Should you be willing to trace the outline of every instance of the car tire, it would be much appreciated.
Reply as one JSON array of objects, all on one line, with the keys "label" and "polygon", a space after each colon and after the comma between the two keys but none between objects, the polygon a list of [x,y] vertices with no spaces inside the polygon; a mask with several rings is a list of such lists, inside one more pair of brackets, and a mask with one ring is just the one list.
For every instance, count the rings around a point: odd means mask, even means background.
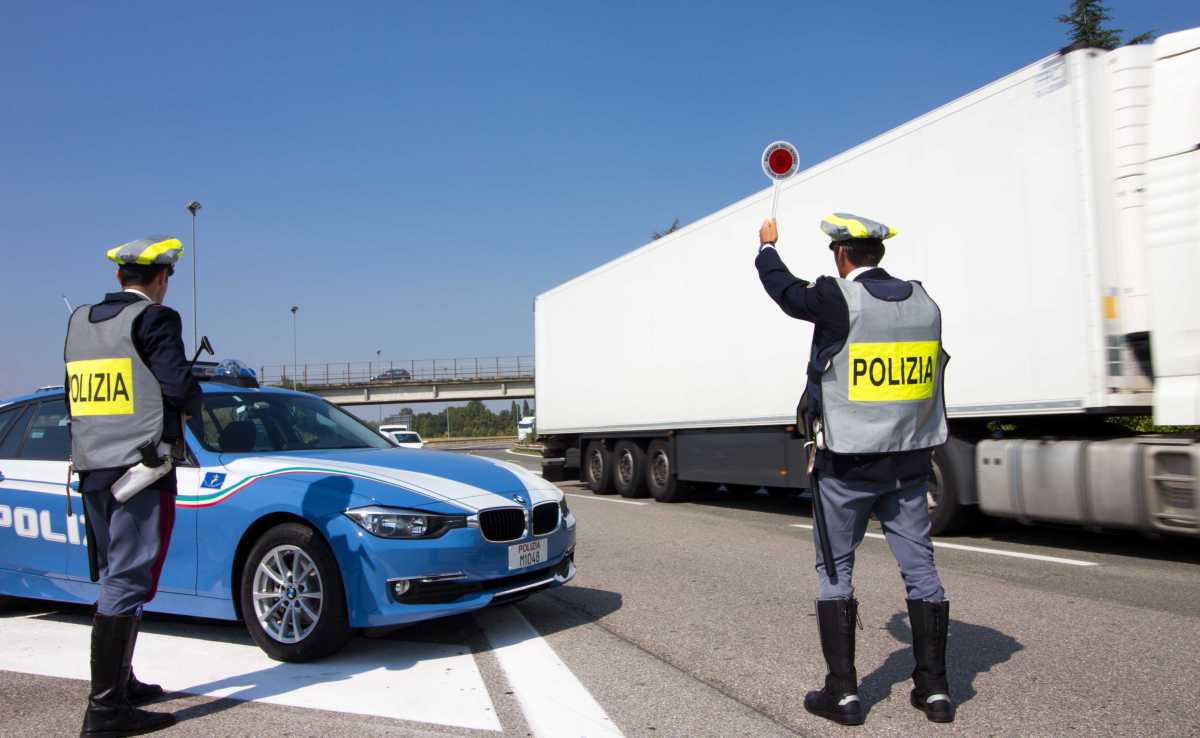
[{"label": "car tire", "polygon": [[669,503],[685,501],[691,497],[692,488],[676,479],[675,463],[669,442],[662,439],[656,439],[649,444],[645,460],[645,487],[653,498],[658,502]]},{"label": "car tire", "polygon": [[927,495],[927,503],[931,526],[931,535],[944,535],[967,532],[978,524],[981,516],[977,505],[963,504],[961,500],[969,490],[964,489],[964,485],[974,485],[974,445],[952,437],[946,444],[935,449],[932,454],[931,473]]},{"label": "car tire", "polygon": [[597,494],[611,494],[614,490],[612,480],[612,456],[602,440],[592,440],[586,447],[582,464],[584,477],[587,487]]},{"label": "car tire", "polygon": [[646,455],[642,448],[634,441],[622,440],[617,443],[611,456],[612,464],[613,483],[618,493],[624,498],[640,498],[648,496],[645,484],[646,479]]},{"label": "car tire", "polygon": [[351,637],[340,570],[327,544],[311,527],[297,523],[285,523],[267,530],[253,546],[243,567],[239,586],[242,618],[254,641],[272,659],[288,662],[302,662],[321,658],[340,650]]}]

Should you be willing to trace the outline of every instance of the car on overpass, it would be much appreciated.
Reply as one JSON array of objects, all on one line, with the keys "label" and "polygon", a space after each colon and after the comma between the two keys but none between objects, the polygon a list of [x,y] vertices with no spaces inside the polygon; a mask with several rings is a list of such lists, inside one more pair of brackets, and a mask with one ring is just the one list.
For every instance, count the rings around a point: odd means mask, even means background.
[{"label": "car on overpass", "polygon": [[406,381],[411,380],[411,373],[405,369],[392,368],[384,371],[370,378],[372,382],[383,382]]},{"label": "car on overpass", "polygon": [[[247,386],[244,378],[214,376],[202,381],[203,409],[186,427],[187,460],[179,465],[176,521],[157,595],[147,610],[243,622],[256,642],[272,659],[303,662],[336,652],[356,629],[386,628],[470,611],[562,585],[574,577],[575,520],[560,489],[513,463],[460,454],[397,448],[360,420],[317,396],[284,389]],[[62,387],[0,401],[0,595],[91,604],[99,589],[89,578],[82,504],[68,508],[69,415]]]}]

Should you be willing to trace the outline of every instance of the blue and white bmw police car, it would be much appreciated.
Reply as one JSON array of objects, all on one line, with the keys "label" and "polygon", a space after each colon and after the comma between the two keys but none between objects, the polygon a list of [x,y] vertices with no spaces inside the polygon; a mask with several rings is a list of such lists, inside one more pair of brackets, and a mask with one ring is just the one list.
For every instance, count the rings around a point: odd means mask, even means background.
[{"label": "blue and white bmw police car", "polygon": [[[205,381],[202,416],[191,419],[186,433],[189,459],[178,467],[177,516],[157,595],[147,610],[244,622],[257,643],[273,658],[292,662],[317,658],[340,649],[355,628],[384,627],[466,612],[564,584],[574,577],[575,520],[560,489],[515,464],[475,456],[398,448],[348,413],[316,396],[285,390]],[[90,582],[80,499],[67,514],[68,418],[60,387],[0,402],[0,595],[82,603],[94,602],[99,586]]]}]

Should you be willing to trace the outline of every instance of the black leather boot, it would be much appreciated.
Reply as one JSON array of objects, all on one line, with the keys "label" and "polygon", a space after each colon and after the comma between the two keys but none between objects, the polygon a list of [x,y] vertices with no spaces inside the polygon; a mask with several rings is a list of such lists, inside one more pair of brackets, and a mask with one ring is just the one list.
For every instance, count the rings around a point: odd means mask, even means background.
[{"label": "black leather boot", "polygon": [[[131,667],[126,691],[129,703],[134,706],[145,705],[159,698],[165,693],[161,685],[144,683],[137,679]],[[135,623],[129,648],[131,656],[136,644],[137,637],[140,630],[141,619],[139,615]]]},{"label": "black leather boot", "polygon": [[136,706],[144,705],[152,702],[156,700],[164,694],[164,690],[160,685],[144,683],[137,679],[131,669],[130,678],[127,687],[127,697],[131,705]]},{"label": "black leather boot", "polygon": [[810,692],[805,696],[804,705],[808,712],[843,725],[861,725],[865,720],[865,714],[857,693],[857,676],[854,664],[855,654],[855,625],[857,620],[858,602],[853,599],[816,600],[817,621],[823,653],[828,669],[824,687],[818,691]]},{"label": "black leather boot", "polygon": [[80,735],[92,738],[114,738],[144,734],[174,725],[176,721],[173,715],[139,710],[129,704],[127,694],[136,622],[135,616],[108,616],[97,613],[94,619],[91,643],[91,665],[92,685]]},{"label": "black leather boot", "polygon": [[913,649],[916,666],[912,675],[914,686],[910,696],[912,706],[925,713],[928,720],[940,723],[954,722],[956,707],[951,697],[946,672],[946,655],[949,614],[949,601],[936,602],[917,600],[906,600],[913,638]]}]

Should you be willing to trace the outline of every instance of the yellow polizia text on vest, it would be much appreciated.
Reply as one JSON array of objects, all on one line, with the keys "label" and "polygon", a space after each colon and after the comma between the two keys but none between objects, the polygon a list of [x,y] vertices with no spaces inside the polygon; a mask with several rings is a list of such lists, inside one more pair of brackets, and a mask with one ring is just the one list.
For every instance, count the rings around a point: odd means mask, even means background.
[{"label": "yellow polizia text on vest", "polygon": [[939,346],[939,341],[851,343],[849,347],[848,386],[848,400],[860,402],[919,400],[929,398],[933,393]]},{"label": "yellow polizia text on vest", "polygon": [[128,358],[71,361],[67,363],[71,416],[110,415],[128,415],[134,413],[132,360]]}]

